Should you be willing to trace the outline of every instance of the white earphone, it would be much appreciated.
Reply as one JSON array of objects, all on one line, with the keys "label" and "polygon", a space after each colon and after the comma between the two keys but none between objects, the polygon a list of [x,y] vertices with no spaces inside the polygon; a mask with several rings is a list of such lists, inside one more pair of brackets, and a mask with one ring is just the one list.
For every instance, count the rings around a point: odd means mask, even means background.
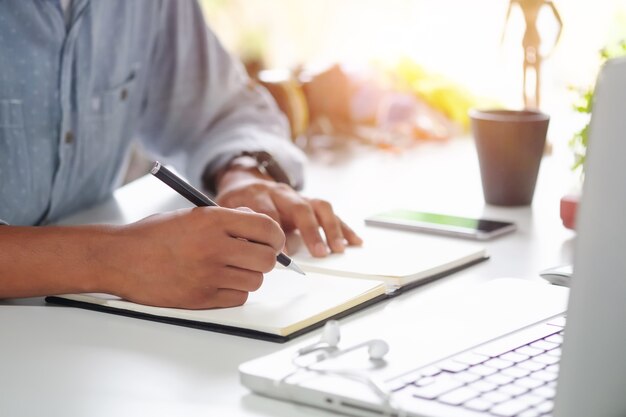
[{"label": "white earphone", "polygon": [[340,335],[339,322],[332,320],[325,323],[322,335],[319,341],[313,344],[300,349],[296,352],[301,356],[306,355],[316,351],[322,351],[326,353],[322,360],[333,358],[343,355],[363,347],[367,347],[370,360],[382,360],[389,350],[388,344],[384,341],[380,339],[374,339],[366,341],[345,349],[340,349],[338,346],[340,339]]},{"label": "white earphone", "polygon": [[298,355],[305,355],[316,351],[323,350],[325,351],[336,350],[340,339],[340,334],[339,325],[337,321],[332,320],[327,322],[326,322],[321,336],[319,341],[311,345],[305,347],[298,350]]},{"label": "white earphone", "polygon": [[[327,369],[321,365],[324,361],[335,358],[367,346],[369,360],[376,362],[367,366],[386,366],[382,360],[389,350],[389,345],[381,339],[372,339],[344,349],[339,348],[340,336],[339,322],[332,320],[326,323],[319,341],[297,350],[292,360],[295,369],[287,374],[275,384],[280,385],[299,372],[307,371],[327,375],[333,375],[363,382],[375,392],[385,403],[389,404],[391,400],[391,392],[386,388],[369,376],[364,374],[357,369]],[[309,355],[317,352],[317,355]]]},{"label": "white earphone", "polygon": [[360,343],[354,346],[341,350],[336,351],[330,354],[327,358],[334,358],[366,346],[368,349],[368,353],[370,360],[378,360],[383,359],[388,352],[389,348],[388,344],[384,341],[380,339],[373,339],[368,341]]}]

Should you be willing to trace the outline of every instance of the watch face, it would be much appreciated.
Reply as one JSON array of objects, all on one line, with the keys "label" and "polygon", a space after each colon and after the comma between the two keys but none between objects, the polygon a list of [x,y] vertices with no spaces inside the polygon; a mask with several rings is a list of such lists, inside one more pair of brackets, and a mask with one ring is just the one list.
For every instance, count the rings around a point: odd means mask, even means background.
[{"label": "watch face", "polygon": [[253,158],[257,161],[259,169],[271,177],[277,182],[282,183],[293,186],[289,177],[286,173],[282,168],[270,154],[266,152],[247,152],[242,155],[254,157]]}]

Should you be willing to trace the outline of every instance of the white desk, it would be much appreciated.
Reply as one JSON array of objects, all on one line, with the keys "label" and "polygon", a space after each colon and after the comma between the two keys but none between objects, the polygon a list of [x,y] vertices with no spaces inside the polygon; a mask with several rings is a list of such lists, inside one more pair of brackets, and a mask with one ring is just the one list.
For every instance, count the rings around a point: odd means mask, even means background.
[{"label": "white desk", "polygon": [[[237,366],[244,361],[281,349],[282,345],[71,308],[45,306],[41,299],[3,301],[0,306],[0,416],[139,416],[262,416],[329,415],[324,412],[260,397],[249,393],[238,381]],[[558,201],[567,188],[569,175],[567,166],[551,157],[544,158],[533,206],[524,208],[505,208],[484,206],[475,154],[471,141],[459,140],[445,145],[426,144],[401,155],[365,151],[341,164],[328,164],[317,158],[311,163],[305,194],[331,199],[339,213],[352,222],[360,223],[366,215],[389,208],[404,207],[474,216],[484,216],[515,220],[519,232],[485,243],[492,259],[404,295],[391,302],[412,302],[483,281],[506,276],[539,281],[537,270],[571,261],[574,233],[563,228],[559,218]],[[146,177],[119,190],[113,200],[72,218],[72,222],[132,220],[149,207],[156,211],[184,205],[180,198],[153,178]],[[387,301],[341,321],[347,324],[388,307]],[[290,343],[318,337],[318,331]]]}]

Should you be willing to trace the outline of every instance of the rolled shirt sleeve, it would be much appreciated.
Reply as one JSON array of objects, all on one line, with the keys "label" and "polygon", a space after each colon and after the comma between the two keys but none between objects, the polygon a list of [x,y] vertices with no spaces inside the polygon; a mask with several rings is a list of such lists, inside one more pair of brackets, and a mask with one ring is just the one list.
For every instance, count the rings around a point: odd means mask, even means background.
[{"label": "rolled shirt sleeve", "polygon": [[163,159],[185,174],[194,185],[201,186],[202,174],[212,175],[232,159],[243,152],[265,151],[271,154],[289,176],[292,184],[299,188],[303,185],[304,154],[290,142],[287,121],[267,91],[250,80],[241,64],[228,53],[208,27],[196,2],[165,2],[160,19],[160,28],[153,52],[141,119],[140,136],[145,148],[153,155]]}]

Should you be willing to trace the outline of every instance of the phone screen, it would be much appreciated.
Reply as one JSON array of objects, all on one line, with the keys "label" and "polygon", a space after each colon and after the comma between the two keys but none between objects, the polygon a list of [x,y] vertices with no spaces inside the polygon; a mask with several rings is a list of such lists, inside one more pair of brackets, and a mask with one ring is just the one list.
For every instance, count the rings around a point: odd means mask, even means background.
[{"label": "phone screen", "polygon": [[485,231],[492,231],[509,224],[509,223],[498,221],[482,219],[475,219],[441,214],[422,212],[418,212],[406,210],[397,210],[395,211],[384,213],[379,216],[406,220],[444,225],[453,226],[470,229]]},{"label": "phone screen", "polygon": [[465,233],[474,235],[481,234],[485,237],[502,232],[514,230],[514,223],[494,220],[469,218],[437,213],[420,212],[409,210],[394,210],[387,212],[378,214],[367,219],[366,223],[374,225],[384,226],[386,225],[404,228],[415,226],[416,229],[427,231],[431,230],[437,232],[453,231],[457,233]]}]

